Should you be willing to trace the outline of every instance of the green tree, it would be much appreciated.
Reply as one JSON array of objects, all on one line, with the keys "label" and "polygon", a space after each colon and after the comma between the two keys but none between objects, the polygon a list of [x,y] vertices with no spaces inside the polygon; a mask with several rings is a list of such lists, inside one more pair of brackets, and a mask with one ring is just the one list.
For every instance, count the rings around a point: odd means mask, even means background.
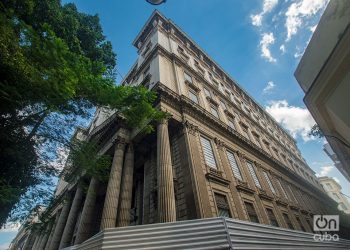
[{"label": "green tree", "polygon": [[[37,200],[42,201],[48,191],[45,186],[58,171],[53,161],[57,156],[56,150],[60,147],[70,147],[71,128],[90,118],[94,107],[102,106],[117,110],[125,119],[129,126],[140,126],[153,119],[159,119],[165,115],[153,108],[152,104],[156,97],[155,93],[147,90],[143,87],[135,87],[119,86],[115,84],[116,55],[113,51],[111,44],[104,35],[97,15],[89,15],[79,12],[74,4],[61,5],[60,0],[2,0],[0,5],[0,155],[1,168],[0,173],[0,225],[4,222],[17,203],[17,211],[31,210]],[[150,125],[146,125],[145,130],[151,129]]]}]

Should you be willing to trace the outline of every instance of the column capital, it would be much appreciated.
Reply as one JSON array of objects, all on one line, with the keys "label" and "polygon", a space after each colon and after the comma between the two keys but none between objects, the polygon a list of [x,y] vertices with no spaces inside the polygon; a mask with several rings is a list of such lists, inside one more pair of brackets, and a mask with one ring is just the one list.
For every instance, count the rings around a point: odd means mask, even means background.
[{"label": "column capital", "polygon": [[185,131],[187,127],[188,132],[193,135],[197,135],[196,134],[198,131],[198,127],[191,123],[187,120],[185,120],[182,122],[183,128]]},{"label": "column capital", "polygon": [[169,118],[165,118],[161,119],[159,122],[158,120],[158,124],[161,124],[168,125],[168,122]]},{"label": "column capital", "polygon": [[119,136],[117,136],[114,140],[114,142],[113,142],[116,146],[117,147],[125,146],[127,143],[127,142],[126,138]]},{"label": "column capital", "polygon": [[225,145],[223,141],[216,137],[215,136],[214,141],[215,143],[219,149],[222,149]]}]

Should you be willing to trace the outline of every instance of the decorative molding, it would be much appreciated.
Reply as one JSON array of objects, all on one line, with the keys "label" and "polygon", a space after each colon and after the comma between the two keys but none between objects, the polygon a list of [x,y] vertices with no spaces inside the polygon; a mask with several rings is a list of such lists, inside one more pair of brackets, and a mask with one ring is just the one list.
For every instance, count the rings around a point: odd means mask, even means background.
[{"label": "decorative molding", "polygon": [[248,194],[253,195],[256,191],[252,189],[248,186],[247,182],[245,182],[239,181],[237,185],[236,186],[237,190]]},{"label": "decorative molding", "polygon": [[215,143],[219,149],[223,148],[225,146],[224,142],[216,137],[215,136],[214,141]]},{"label": "decorative molding", "polygon": [[187,128],[188,132],[193,135],[196,135],[198,132],[198,127],[194,125],[187,120],[183,121],[185,122],[182,122],[183,128]]},{"label": "decorative molding", "polygon": [[230,181],[222,177],[222,172],[212,168],[209,168],[209,172],[205,173],[207,174],[205,175],[208,180],[221,185],[225,186],[229,186],[230,182]]}]

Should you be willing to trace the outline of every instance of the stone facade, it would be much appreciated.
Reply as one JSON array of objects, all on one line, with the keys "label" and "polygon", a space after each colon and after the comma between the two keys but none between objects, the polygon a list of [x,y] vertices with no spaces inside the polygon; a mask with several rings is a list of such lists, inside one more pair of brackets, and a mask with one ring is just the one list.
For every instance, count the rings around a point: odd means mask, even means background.
[{"label": "stone facade", "polygon": [[[55,249],[81,243],[99,231],[107,228],[223,216],[298,230],[312,232],[312,214],[333,214],[337,205],[323,190],[313,172],[301,156],[294,139],[279,126],[249,95],[185,34],[173,23],[155,10],[133,43],[138,51],[139,57],[122,84],[132,86],[143,85],[157,92],[158,98],[155,104],[158,108],[171,114],[171,118],[154,124],[155,132],[145,135],[136,129],[130,130],[112,112],[99,109],[90,127],[84,131],[78,131],[76,136],[83,140],[98,139],[101,145],[100,154],[107,154],[113,157],[110,176],[107,184],[82,175],[79,181],[66,184],[57,195],[57,202],[50,212],[55,219],[53,225],[47,225],[49,233],[37,236],[41,250],[47,247],[48,237],[52,239],[49,244]],[[88,189],[81,194],[79,183],[87,183]],[[60,202],[68,193],[70,198],[69,202]],[[65,172],[69,173],[70,169],[66,167]],[[346,236],[344,229],[341,235]],[[69,204],[70,210],[65,209]],[[66,221],[65,225],[60,223]]]},{"label": "stone facade", "polygon": [[320,183],[329,196],[333,199],[338,203],[338,209],[343,212],[347,214],[350,214],[350,205],[349,201],[346,196],[342,193],[342,187],[332,178],[325,176],[318,178]]}]

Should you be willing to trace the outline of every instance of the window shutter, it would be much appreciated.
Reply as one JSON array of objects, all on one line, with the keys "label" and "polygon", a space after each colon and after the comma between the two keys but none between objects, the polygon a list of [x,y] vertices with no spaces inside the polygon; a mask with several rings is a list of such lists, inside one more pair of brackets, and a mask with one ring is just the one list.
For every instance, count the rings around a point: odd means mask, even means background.
[{"label": "window shutter", "polygon": [[200,136],[203,151],[206,164],[210,167],[215,168],[217,168],[215,159],[213,151],[210,140],[208,140],[207,138]]},{"label": "window shutter", "polygon": [[236,161],[234,154],[229,151],[225,152],[227,153],[228,160],[234,175],[236,178],[242,181],[243,179],[239,168]]},{"label": "window shutter", "polygon": [[276,180],[279,186],[282,191],[283,194],[286,199],[290,199],[289,198],[286,192],[281,183],[279,179]]},{"label": "window shutter", "polygon": [[275,188],[274,188],[270,179],[268,175],[264,170],[263,173],[263,174],[271,190],[273,194],[276,194]]},{"label": "window shutter", "polygon": [[247,164],[249,172],[253,179],[256,186],[260,188],[261,188],[261,185],[259,181],[255,171],[254,168],[253,164],[251,162],[247,162]]}]

